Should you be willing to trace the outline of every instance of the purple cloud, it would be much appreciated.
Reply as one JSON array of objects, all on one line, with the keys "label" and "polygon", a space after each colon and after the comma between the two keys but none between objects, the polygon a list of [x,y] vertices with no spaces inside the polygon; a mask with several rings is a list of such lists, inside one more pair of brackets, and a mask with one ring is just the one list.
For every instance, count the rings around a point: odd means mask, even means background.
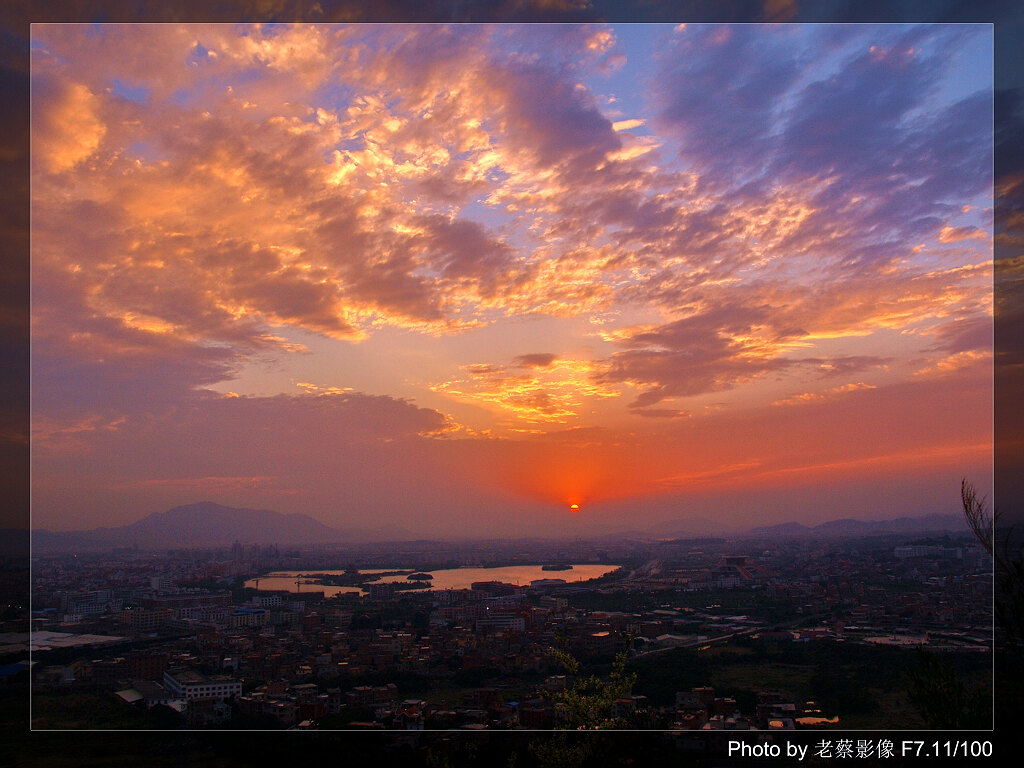
[{"label": "purple cloud", "polygon": [[557,355],[550,353],[532,353],[515,357],[513,361],[513,366],[540,368],[545,368],[551,365],[557,359]]}]

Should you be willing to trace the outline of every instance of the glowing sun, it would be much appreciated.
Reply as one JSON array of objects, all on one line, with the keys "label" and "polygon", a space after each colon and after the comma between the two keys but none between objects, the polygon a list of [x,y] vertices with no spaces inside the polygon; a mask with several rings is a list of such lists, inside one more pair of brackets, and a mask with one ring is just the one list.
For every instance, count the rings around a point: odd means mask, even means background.
[{"label": "glowing sun", "polygon": [[570,510],[573,512],[578,512],[580,508],[579,504],[570,504]]}]

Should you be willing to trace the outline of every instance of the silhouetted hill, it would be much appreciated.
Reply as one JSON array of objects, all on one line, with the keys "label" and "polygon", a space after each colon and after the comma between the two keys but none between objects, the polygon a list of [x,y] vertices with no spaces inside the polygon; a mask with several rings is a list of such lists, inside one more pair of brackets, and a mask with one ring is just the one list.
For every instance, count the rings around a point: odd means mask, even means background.
[{"label": "silhouetted hill", "polygon": [[688,518],[684,520],[673,520],[660,522],[650,527],[649,532],[661,536],[681,538],[716,536],[735,533],[737,530],[736,526],[724,521],[705,518]]},{"label": "silhouetted hill", "polygon": [[956,514],[931,514],[919,517],[905,517],[888,520],[864,521],[853,519],[843,519],[831,521],[814,526],[808,526],[792,522],[776,525],[751,529],[741,535],[745,536],[799,537],[803,536],[842,537],[863,536],[887,533],[914,534],[928,532],[949,531],[963,534],[969,530],[962,515]]},{"label": "silhouetted hill", "polygon": [[816,529],[797,522],[788,522],[771,526],[754,528],[742,532],[739,536],[763,536],[786,537],[796,537],[805,536],[813,533]]},{"label": "silhouetted hill", "polygon": [[208,502],[200,502],[152,514],[130,525],[81,531],[55,532],[39,530],[33,532],[33,552],[60,551],[77,548],[92,549],[119,546],[136,546],[146,549],[195,548],[230,546],[233,542],[291,544],[342,541],[350,537],[303,514],[297,513],[285,514],[269,510],[239,509]]},{"label": "silhouetted hill", "polygon": [[[37,554],[136,546],[142,549],[180,549],[226,547],[233,543],[295,545],[321,543],[357,543],[413,540],[417,536],[406,529],[390,527],[335,529],[303,514],[228,507],[210,502],[200,502],[152,514],[132,524],[81,531],[55,532],[40,529],[32,532],[32,552]],[[772,537],[776,538],[869,536],[879,534],[915,534],[950,531],[961,533],[968,530],[961,515],[934,515],[878,521],[843,519],[810,526],[795,522],[755,528],[739,533],[721,526],[717,532],[708,520],[670,521],[654,525],[654,529],[592,533],[591,540],[701,539],[715,536]]]}]

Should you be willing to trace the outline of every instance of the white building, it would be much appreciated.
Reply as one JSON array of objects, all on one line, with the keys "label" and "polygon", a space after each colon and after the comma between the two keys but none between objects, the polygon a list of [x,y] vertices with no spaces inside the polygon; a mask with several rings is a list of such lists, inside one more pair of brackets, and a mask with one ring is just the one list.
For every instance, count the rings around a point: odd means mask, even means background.
[{"label": "white building", "polygon": [[199,699],[225,699],[235,697],[241,694],[242,682],[225,677],[208,677],[194,670],[178,668],[164,672],[164,688],[176,698],[181,698],[189,701]]}]

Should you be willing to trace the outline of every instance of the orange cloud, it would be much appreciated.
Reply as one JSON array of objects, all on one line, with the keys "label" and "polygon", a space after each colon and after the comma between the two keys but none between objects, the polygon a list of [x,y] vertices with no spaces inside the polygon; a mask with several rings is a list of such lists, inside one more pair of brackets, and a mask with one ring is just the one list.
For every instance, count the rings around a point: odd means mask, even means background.
[{"label": "orange cloud", "polygon": [[70,82],[59,82],[51,75],[41,75],[34,83],[35,97],[32,122],[33,146],[33,160],[36,167],[43,167],[50,173],[58,174],[69,171],[95,154],[107,132],[106,126],[100,116],[101,101],[85,84]]},{"label": "orange cloud", "polygon": [[974,240],[987,241],[990,237],[989,233],[977,227],[957,227],[945,226],[941,231],[939,237],[940,242],[945,243],[961,242],[967,240]]},{"label": "orange cloud", "polygon": [[856,382],[827,389],[820,393],[806,393],[775,401],[772,404],[777,406],[782,405],[795,405],[813,402],[819,402],[826,401],[835,397],[859,390],[874,389],[878,387],[862,382]]},{"label": "orange cloud", "polygon": [[975,349],[958,352],[941,358],[930,364],[914,372],[915,377],[923,378],[945,376],[981,364],[991,364],[992,354],[991,350],[979,350]]},{"label": "orange cloud", "polygon": [[[44,416],[39,456],[52,461],[61,442],[110,459],[111,473],[160,479],[169,475],[117,450],[112,436],[141,447],[152,422],[187,440],[178,417],[212,446],[181,477],[263,478],[276,465],[316,487],[315,500],[337,503],[315,474],[341,455],[358,482],[371,454],[396,477],[408,465],[424,463],[411,486],[430,486],[440,507],[478,482],[443,460],[479,449],[500,468],[495,484],[558,503],[643,494],[660,478],[737,484],[747,472],[813,464],[801,450],[838,465],[867,451],[854,433],[840,456],[820,438],[822,408],[770,408],[771,403],[821,402],[841,425],[865,423],[864,401],[887,403],[875,426],[906,422],[912,436],[885,433],[891,455],[932,443],[933,414],[984,378],[992,316],[991,272],[979,175],[934,162],[953,137],[973,136],[970,104],[911,120],[864,120],[843,104],[873,103],[880,91],[917,105],[914,80],[873,88],[901,67],[921,74],[920,55],[833,62],[843,73],[829,89],[807,75],[790,30],[688,28],[668,42],[683,48],[652,63],[645,110],[622,115],[607,77],[627,42],[605,26],[195,26],[41,26],[34,30],[33,319],[35,406]],[[899,382],[945,393],[903,414],[885,398]],[[760,413],[758,446],[729,419],[738,410]],[[879,32],[879,51],[906,51],[905,31]],[[858,149],[901,146],[901,169]],[[273,451],[261,454],[252,430],[262,420],[275,436]],[[238,392],[285,391],[281,399],[214,395],[229,386]],[[428,359],[431,367],[413,383],[401,361]],[[221,457],[214,451],[239,443],[245,456]],[[362,388],[396,395],[379,401],[354,391]],[[564,429],[614,423],[620,431]],[[49,488],[64,483],[55,462]],[[951,200],[962,213],[946,225]]]},{"label": "orange cloud", "polygon": [[[590,361],[558,359],[549,353],[518,356],[512,366],[481,364],[463,366],[462,370],[469,377],[431,385],[432,390],[457,400],[482,405],[529,423],[567,424],[578,415],[585,404],[590,400],[617,397],[618,391],[595,382],[594,374],[601,366]],[[530,371],[522,374],[514,371]]]}]

